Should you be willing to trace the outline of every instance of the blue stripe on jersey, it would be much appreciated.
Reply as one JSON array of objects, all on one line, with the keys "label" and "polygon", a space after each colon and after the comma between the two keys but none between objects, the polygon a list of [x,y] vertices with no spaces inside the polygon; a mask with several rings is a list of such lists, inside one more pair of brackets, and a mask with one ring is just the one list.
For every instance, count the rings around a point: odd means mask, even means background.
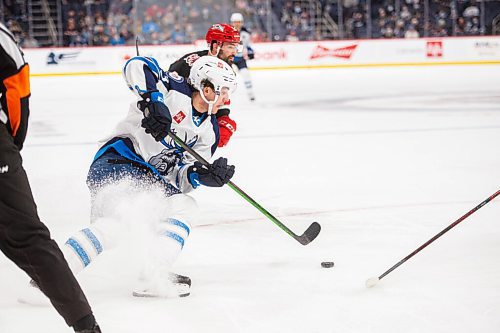
[{"label": "blue stripe on jersey", "polygon": [[172,218],[169,218],[165,220],[165,222],[170,224],[175,225],[180,227],[186,231],[189,236],[190,232],[190,228],[184,223],[176,219]]},{"label": "blue stripe on jersey", "polygon": [[65,243],[72,247],[73,249],[80,258],[82,262],[85,267],[89,265],[91,261],[85,250],[83,248],[75,239],[71,238]]},{"label": "blue stripe on jersey", "polygon": [[177,234],[169,231],[165,231],[163,234],[163,235],[173,239],[179,243],[180,243],[182,249],[182,246],[183,248],[185,242],[184,238]]},{"label": "blue stripe on jersey", "polygon": [[81,230],[83,234],[87,237],[92,244],[96,250],[97,254],[100,254],[103,250],[102,246],[100,242],[95,235],[89,228],[84,228],[86,229]]},{"label": "blue stripe on jersey", "polygon": [[212,156],[213,156],[217,148],[218,144],[220,138],[219,127],[216,116],[215,115],[211,115],[211,120],[213,128],[215,135],[215,141],[211,148],[211,150]]}]

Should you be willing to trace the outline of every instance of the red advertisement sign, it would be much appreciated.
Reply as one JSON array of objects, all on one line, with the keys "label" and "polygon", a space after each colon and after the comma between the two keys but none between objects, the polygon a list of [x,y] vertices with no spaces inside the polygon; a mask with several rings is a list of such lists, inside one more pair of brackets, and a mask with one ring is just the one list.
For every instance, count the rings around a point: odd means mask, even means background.
[{"label": "red advertisement sign", "polygon": [[443,55],[443,42],[441,41],[427,41],[426,49],[427,55],[427,57],[442,57]]},{"label": "red advertisement sign", "polygon": [[312,54],[309,59],[314,59],[326,57],[334,57],[346,59],[350,59],[356,49],[358,45],[357,44],[353,44],[348,46],[339,48],[331,49],[328,48],[320,45],[317,45]]}]

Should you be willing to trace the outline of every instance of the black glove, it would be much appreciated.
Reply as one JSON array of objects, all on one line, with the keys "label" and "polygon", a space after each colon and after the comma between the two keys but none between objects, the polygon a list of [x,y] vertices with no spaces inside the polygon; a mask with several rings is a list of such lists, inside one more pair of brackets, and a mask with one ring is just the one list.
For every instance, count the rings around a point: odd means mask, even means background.
[{"label": "black glove", "polygon": [[251,47],[248,47],[247,49],[247,53],[248,59],[252,60],[252,58],[253,60],[255,56],[254,51]]},{"label": "black glove", "polygon": [[172,119],[168,108],[164,103],[162,94],[156,91],[142,94],[143,100],[138,102],[138,108],[144,113],[144,117],[141,123],[142,127],[145,128],[146,133],[150,134],[154,137],[156,141],[160,141],[166,137],[171,127]]},{"label": "black glove", "polygon": [[195,162],[194,165],[189,167],[188,172],[188,176],[191,183],[194,188],[198,187],[200,183],[206,186],[213,187],[220,187],[229,182],[233,175],[235,171],[235,166],[227,164],[227,158],[220,157],[207,167],[202,165],[200,162]]}]

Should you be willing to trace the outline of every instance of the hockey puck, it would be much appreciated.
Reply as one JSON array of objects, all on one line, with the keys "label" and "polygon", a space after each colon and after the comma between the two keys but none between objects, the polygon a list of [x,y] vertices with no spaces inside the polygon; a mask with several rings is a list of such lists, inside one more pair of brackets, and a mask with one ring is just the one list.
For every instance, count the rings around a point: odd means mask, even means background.
[{"label": "hockey puck", "polygon": [[334,267],[334,262],[321,262],[321,267],[325,268],[329,268]]}]

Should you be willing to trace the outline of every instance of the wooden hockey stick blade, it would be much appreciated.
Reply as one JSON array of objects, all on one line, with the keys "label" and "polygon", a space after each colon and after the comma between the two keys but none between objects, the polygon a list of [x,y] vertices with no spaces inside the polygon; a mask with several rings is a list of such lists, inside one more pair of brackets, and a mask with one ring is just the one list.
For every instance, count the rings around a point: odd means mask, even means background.
[{"label": "wooden hockey stick blade", "polygon": [[306,245],[313,241],[319,234],[321,230],[321,227],[319,223],[315,222],[313,222],[304,233],[300,236],[293,237],[301,244]]}]

